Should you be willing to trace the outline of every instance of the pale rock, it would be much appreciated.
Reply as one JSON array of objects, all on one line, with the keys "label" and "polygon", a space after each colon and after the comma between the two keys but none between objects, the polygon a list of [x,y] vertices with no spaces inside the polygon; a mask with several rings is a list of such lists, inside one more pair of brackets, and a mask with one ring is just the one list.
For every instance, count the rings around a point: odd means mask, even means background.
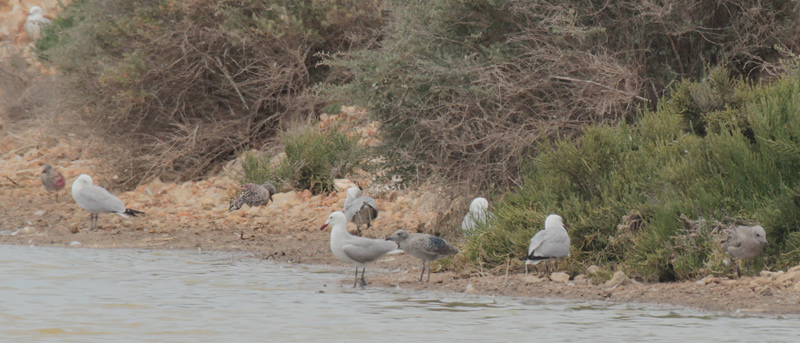
[{"label": "pale rock", "polygon": [[202,209],[208,210],[212,209],[216,206],[219,201],[217,198],[212,196],[206,195],[200,199],[199,203]]},{"label": "pale rock", "polygon": [[622,271],[618,271],[613,274],[612,278],[603,284],[603,287],[610,288],[625,285],[632,283],[631,279]]},{"label": "pale rock", "polygon": [[355,183],[348,179],[334,179],[334,187],[337,192],[346,192],[347,189],[351,187],[358,187]]},{"label": "pale rock", "polygon": [[300,203],[300,201],[297,197],[296,192],[292,191],[284,193],[280,193],[273,195],[273,201],[272,205],[277,207],[284,208],[290,207]]},{"label": "pale rock", "polygon": [[698,281],[697,280],[697,284],[703,285],[714,284],[720,283],[721,280],[711,275],[709,275],[704,278]]},{"label": "pale rock", "polygon": [[39,210],[35,212],[34,215],[36,216],[40,216],[44,215],[45,211],[41,210]]},{"label": "pale rock", "polygon": [[286,153],[284,152],[282,152],[274,156],[270,159],[270,163],[272,166],[276,166],[282,163],[286,158]]},{"label": "pale rock", "polygon": [[779,274],[783,273],[783,271],[776,272],[766,271],[762,271],[758,274],[762,277],[768,278],[772,279],[773,278]]},{"label": "pale rock", "polygon": [[573,280],[573,282],[575,282],[577,284],[587,283],[588,281],[588,280],[584,274],[580,274],[576,276],[575,276]]},{"label": "pale rock", "polygon": [[37,231],[36,229],[32,227],[27,226],[18,230],[17,234],[26,235],[32,234],[36,232]]},{"label": "pale rock", "polygon": [[595,265],[592,265],[588,267],[586,271],[587,275],[588,275],[592,276],[596,274],[600,271],[600,269],[599,267]]},{"label": "pale rock", "polygon": [[245,212],[246,212],[248,216],[252,216],[251,217],[256,215],[260,212],[261,208],[261,206],[252,206],[254,207],[250,207],[245,211],[244,210],[244,208],[241,209]]},{"label": "pale rock", "polygon": [[79,246],[82,244],[78,241],[73,241],[69,243],[69,246]]},{"label": "pale rock", "polygon": [[800,281],[800,271],[795,272],[783,273],[776,276],[774,280],[773,280],[776,285],[783,287],[788,287]]},{"label": "pale rock", "polygon": [[557,282],[568,282],[570,278],[569,274],[562,272],[554,272],[556,273],[551,273],[550,278],[552,281]]},{"label": "pale rock", "polygon": [[800,293],[800,282],[798,282],[792,287],[792,291]]},{"label": "pale rock", "polygon": [[176,204],[182,204],[186,203],[193,197],[192,192],[182,187],[178,187],[176,188],[170,192],[170,194]]},{"label": "pale rock", "polygon": [[796,272],[800,272],[800,265],[796,266],[795,266],[789,269],[787,272],[792,273]]}]

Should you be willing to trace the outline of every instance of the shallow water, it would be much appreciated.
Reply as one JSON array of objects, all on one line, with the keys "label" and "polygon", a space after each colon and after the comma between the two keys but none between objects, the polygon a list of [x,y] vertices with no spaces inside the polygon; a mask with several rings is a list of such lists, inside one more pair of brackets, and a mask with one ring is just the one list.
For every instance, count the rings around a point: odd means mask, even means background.
[{"label": "shallow water", "polygon": [[684,308],[641,305],[611,305],[550,300],[484,297],[375,288],[360,290],[339,286],[340,281],[351,276],[348,271],[299,266],[286,266],[270,261],[261,261],[234,254],[179,251],[113,250],[0,246],[0,342],[11,342],[248,342],[369,341],[445,341],[476,342],[523,340],[528,341],[675,341],[796,341],[800,334],[800,318],[732,317],[692,311]]}]

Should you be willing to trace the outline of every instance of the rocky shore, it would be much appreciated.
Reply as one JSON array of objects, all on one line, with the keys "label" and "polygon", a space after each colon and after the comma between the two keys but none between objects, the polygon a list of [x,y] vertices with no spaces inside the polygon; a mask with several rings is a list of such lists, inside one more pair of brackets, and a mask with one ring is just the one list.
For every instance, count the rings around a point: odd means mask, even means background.
[{"label": "rocky shore", "polygon": [[[0,137],[0,244],[48,246],[68,246],[80,248],[193,249],[247,252],[257,257],[292,263],[342,265],[330,253],[328,243],[329,233],[318,229],[330,212],[342,209],[345,197],[343,190],[321,195],[293,191],[278,193],[268,206],[250,208],[246,206],[239,211],[227,212],[228,204],[238,188],[237,162],[229,163],[219,174],[200,181],[177,184],[155,180],[128,192],[111,191],[120,197],[128,207],[147,212],[146,216],[126,219],[113,215],[101,215],[99,221],[100,231],[88,232],[89,214],[75,204],[69,193],[70,184],[81,173],[93,175],[96,184],[109,187],[115,175],[107,175],[102,168],[102,161],[88,143],[79,140],[49,139],[32,129],[27,132],[11,133],[4,131]],[[461,267],[464,263],[453,263],[452,270],[443,271],[440,264],[434,263],[431,283],[417,283],[421,262],[405,254],[387,256],[373,267],[390,270],[367,278],[371,287],[393,287],[526,297],[554,297],[566,299],[682,305],[698,309],[728,313],[769,314],[800,314],[800,266],[777,272],[762,271],[759,275],[733,279],[707,277],[701,280],[671,283],[640,283],[619,272],[605,282],[588,275],[556,273],[549,279],[519,273],[521,262],[492,270],[476,270]],[[379,220],[365,235],[382,238],[401,228],[413,231],[433,225],[436,194],[423,188],[415,190],[386,190],[373,193],[382,209]],[[50,163],[64,174],[68,184],[57,200],[44,190],[38,177],[43,163]],[[341,279],[344,287],[349,285],[349,273]],[[458,246],[463,243],[456,237],[452,242]]]}]

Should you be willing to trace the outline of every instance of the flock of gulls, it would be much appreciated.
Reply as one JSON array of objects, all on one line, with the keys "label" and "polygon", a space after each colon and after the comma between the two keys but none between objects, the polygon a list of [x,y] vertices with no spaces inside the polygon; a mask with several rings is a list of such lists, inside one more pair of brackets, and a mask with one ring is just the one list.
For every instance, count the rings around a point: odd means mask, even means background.
[{"label": "flock of gulls", "polygon": [[[459,249],[440,238],[429,234],[415,233],[399,230],[384,240],[361,237],[361,227],[365,225],[365,230],[369,229],[380,213],[375,198],[363,195],[359,187],[349,187],[343,210],[331,213],[322,228],[331,227],[330,249],[338,260],[356,265],[356,277],[354,288],[358,283],[358,269],[362,267],[361,286],[366,286],[364,275],[366,265],[389,253],[403,251],[423,261],[421,283],[427,266],[430,281],[430,261],[459,253]],[[96,230],[98,215],[102,213],[113,213],[127,218],[145,213],[127,208],[121,200],[100,186],[94,185],[90,176],[82,173],[73,183],[71,191],[73,199],[82,208],[90,212],[90,230]],[[552,214],[546,218],[544,228],[531,238],[527,256],[523,258],[528,274],[528,265],[546,261],[554,261],[556,271],[558,260],[569,256],[570,239],[562,218],[558,215]],[[731,257],[746,261],[749,270],[749,260],[760,254],[767,242],[764,227],[757,226],[738,226],[728,231],[729,238],[723,245],[725,250]],[[268,205],[277,189],[270,183],[260,185],[245,183],[239,196],[232,201],[228,211],[238,210],[245,204],[252,206]],[[489,210],[489,201],[479,196],[472,201],[461,225],[463,233],[470,234],[481,225],[494,222],[495,218]],[[28,36],[35,41],[41,37],[41,30],[52,22],[43,15],[42,7],[34,6],[30,8],[24,28]],[[46,163],[40,177],[47,192],[55,192],[57,202],[59,191],[65,187],[65,180],[62,174]],[[347,221],[356,225],[356,235],[351,235],[346,228]],[[549,275],[550,267],[545,263],[545,273]],[[736,267],[737,275],[742,276],[737,262]]]},{"label": "flock of gulls", "polygon": [[[384,239],[362,237],[360,226],[365,225],[367,230],[378,217],[379,211],[375,198],[363,195],[359,187],[349,187],[342,211],[336,211],[330,214],[321,229],[331,228],[330,248],[334,256],[342,262],[355,265],[355,278],[353,287],[366,285],[364,274],[367,265],[387,254],[403,252],[422,260],[422,271],[418,281],[422,282],[427,267],[430,282],[430,261],[457,254],[461,251],[438,236],[422,233],[411,233],[401,229]],[[552,261],[556,271],[558,260],[570,256],[570,238],[561,216],[552,214],[546,217],[543,230],[539,231],[531,238],[527,256],[523,257],[526,275],[528,272],[528,265]],[[140,211],[127,208],[121,200],[102,187],[93,184],[92,177],[82,173],[72,184],[71,192],[74,200],[80,207],[90,212],[90,231],[96,230],[98,215],[104,213],[117,214],[126,218],[145,214]],[[764,227],[758,226],[738,226],[728,231],[729,238],[724,244],[725,250],[731,257],[746,261],[749,269],[749,260],[760,254],[767,242]],[[276,191],[275,187],[269,183],[260,184],[245,183],[239,196],[230,203],[229,211],[238,210],[245,204],[252,206],[268,205]],[[469,209],[462,222],[461,228],[466,236],[482,225],[490,225],[495,218],[488,208],[489,203],[485,198],[479,197],[471,202]],[[57,194],[66,184],[64,175],[46,163],[40,177],[45,190]],[[356,225],[356,235],[351,234],[346,228],[348,221]],[[545,263],[545,275],[550,273],[549,263]],[[737,263],[737,275],[742,276]],[[360,285],[358,275],[360,267],[361,271]]]}]

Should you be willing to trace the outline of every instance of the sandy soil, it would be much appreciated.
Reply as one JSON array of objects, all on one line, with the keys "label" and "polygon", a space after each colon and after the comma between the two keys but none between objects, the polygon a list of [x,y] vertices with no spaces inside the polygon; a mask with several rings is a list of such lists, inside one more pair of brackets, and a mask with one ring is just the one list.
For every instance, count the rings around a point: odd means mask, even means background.
[{"label": "sandy soil", "polygon": [[[129,207],[147,212],[147,216],[127,219],[112,215],[100,215],[100,231],[88,231],[89,215],[75,204],[69,193],[70,184],[79,173],[101,174],[97,159],[87,159],[82,145],[64,141],[32,144],[21,138],[34,134],[1,137],[0,185],[0,244],[51,246],[71,246],[82,248],[194,249],[247,252],[257,257],[292,263],[343,265],[334,259],[328,248],[329,231],[320,231],[319,227],[332,210],[340,209],[344,200],[344,192],[318,196],[291,192],[276,195],[276,202],[265,207],[244,209],[227,214],[227,202],[236,186],[235,177],[223,175],[179,185],[162,183],[158,180],[129,192],[117,193]],[[623,278],[598,285],[581,275],[568,280],[554,281],[518,273],[520,264],[514,264],[507,276],[503,267],[485,273],[445,271],[433,273],[430,283],[417,283],[421,262],[408,255],[396,253],[377,263],[375,267],[389,269],[390,273],[367,273],[369,287],[401,287],[407,289],[431,290],[496,295],[681,305],[697,309],[730,313],[771,314],[800,314],[800,268],[778,273],[764,272],[759,276],[733,280],[709,277],[698,281],[644,284]],[[399,227],[414,228],[433,217],[420,209],[425,207],[425,194],[406,191],[392,191],[377,199],[385,211],[368,236],[385,237]],[[58,200],[44,190],[38,178],[40,167],[47,160],[64,173],[68,181]],[[415,212],[413,220],[397,214]],[[96,176],[97,184],[104,185],[102,174]],[[342,284],[348,286],[353,279],[343,277]],[[434,264],[435,271],[441,266]]]}]

